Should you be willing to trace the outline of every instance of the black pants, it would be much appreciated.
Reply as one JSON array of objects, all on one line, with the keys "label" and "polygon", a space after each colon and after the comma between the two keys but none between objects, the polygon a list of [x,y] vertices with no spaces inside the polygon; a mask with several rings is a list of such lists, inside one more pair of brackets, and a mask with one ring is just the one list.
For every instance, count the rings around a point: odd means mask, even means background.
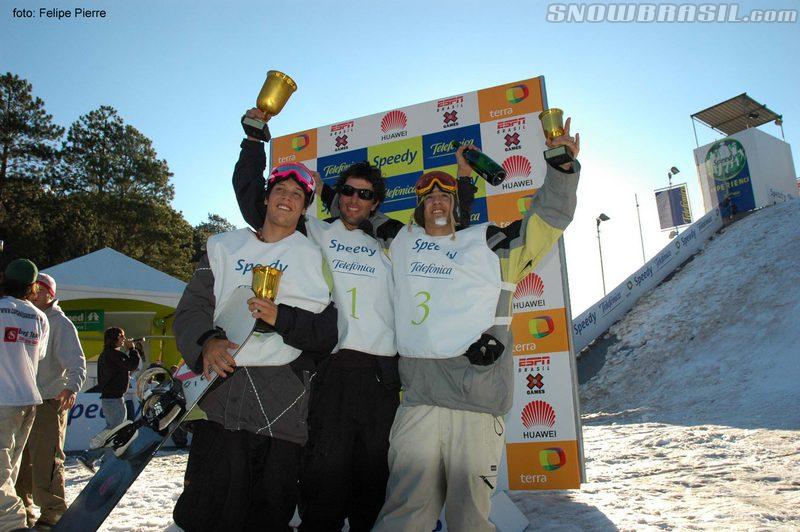
[{"label": "black pants", "polygon": [[193,425],[193,440],[188,459],[183,491],[176,504],[173,514],[176,524],[186,531],[245,530],[290,531],[289,523],[293,517],[298,495],[298,475],[302,447],[297,444],[262,436],[246,431],[226,431],[220,424],[209,421],[196,421]]},{"label": "black pants", "polygon": [[325,532],[341,530],[346,517],[352,532],[370,531],[384,502],[389,471],[387,461],[389,434],[399,402],[399,380],[389,377],[381,378],[374,356],[341,352],[332,357],[328,366],[321,373],[313,391],[309,421],[310,437],[304,453],[300,485],[300,513],[302,520],[300,530],[306,532]]}]

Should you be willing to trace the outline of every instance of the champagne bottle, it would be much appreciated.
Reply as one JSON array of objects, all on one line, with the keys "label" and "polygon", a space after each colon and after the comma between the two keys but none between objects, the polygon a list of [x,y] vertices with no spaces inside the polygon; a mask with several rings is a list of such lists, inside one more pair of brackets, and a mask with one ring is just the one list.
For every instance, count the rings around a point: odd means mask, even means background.
[{"label": "champagne bottle", "polygon": [[[465,149],[463,153],[464,158],[476,173],[477,173],[493,186],[497,186],[503,182],[507,175],[505,170],[487,155],[485,153],[475,150]],[[462,145],[457,141],[452,141],[453,148],[456,149]]]}]

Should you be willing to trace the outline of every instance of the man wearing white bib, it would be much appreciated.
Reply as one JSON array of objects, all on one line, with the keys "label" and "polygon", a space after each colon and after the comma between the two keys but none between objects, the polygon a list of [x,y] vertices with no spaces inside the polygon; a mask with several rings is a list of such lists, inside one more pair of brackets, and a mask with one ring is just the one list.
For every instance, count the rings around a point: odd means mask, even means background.
[{"label": "man wearing white bib", "polygon": [[[212,236],[207,243],[207,254],[201,260],[176,309],[174,331],[179,351],[195,373],[218,373],[219,377],[199,403],[208,420],[194,422],[193,439],[185,474],[184,489],[173,511],[174,520],[183,530],[287,530],[297,503],[301,450],[308,437],[307,418],[310,387],[317,365],[337,342],[337,311],[330,299],[330,290],[323,259],[318,247],[297,230],[300,219],[313,199],[315,181],[306,168],[290,164],[272,171],[266,190],[266,216],[259,230],[242,229]],[[231,354],[237,347],[215,323],[230,310],[229,301],[236,301],[236,314],[245,314],[240,320],[251,324],[256,317],[273,328],[275,332],[251,336],[234,359]],[[251,286],[253,268],[261,264],[283,270],[275,302],[253,297],[245,302],[236,296]]]},{"label": "man wearing white bib", "polygon": [[[415,186],[419,203],[414,213],[415,224],[398,234],[390,247],[395,285],[395,322],[404,397],[391,430],[389,458],[390,475],[386,501],[374,530],[386,532],[433,530],[444,504],[448,529],[459,532],[491,531],[496,528],[489,522],[490,500],[495,484],[505,436],[502,416],[512,407],[513,377],[511,318],[511,300],[515,287],[549,251],[573,218],[579,172],[579,137],[569,137],[570,119],[566,122],[564,135],[548,143],[548,147],[566,145],[574,160],[557,168],[548,165],[546,177],[524,218],[504,228],[486,224],[470,227],[455,234],[453,226],[456,181],[449,173],[434,171],[422,175]],[[459,175],[465,165],[459,152]]]},{"label": "man wearing white bib", "polygon": [[[351,532],[370,531],[384,502],[386,484],[389,474],[387,459],[389,433],[399,401],[399,380],[394,329],[395,319],[392,303],[392,281],[391,264],[385,252],[395,235],[406,228],[404,224],[377,211],[385,196],[385,182],[379,169],[365,161],[353,164],[342,172],[333,188],[317,183],[322,200],[335,217],[324,222],[313,217],[306,218],[308,236],[319,245],[333,276],[333,293],[338,311],[339,341],[315,382],[309,419],[310,437],[305,452],[300,484],[301,531],[322,531],[341,530],[346,517]],[[241,142],[242,151],[234,172],[233,183],[243,217],[252,225],[260,217],[258,195],[263,188],[263,173],[266,163],[263,145],[253,138]],[[467,202],[474,190],[468,176],[461,184]],[[251,108],[247,115],[265,119],[260,111]]]}]

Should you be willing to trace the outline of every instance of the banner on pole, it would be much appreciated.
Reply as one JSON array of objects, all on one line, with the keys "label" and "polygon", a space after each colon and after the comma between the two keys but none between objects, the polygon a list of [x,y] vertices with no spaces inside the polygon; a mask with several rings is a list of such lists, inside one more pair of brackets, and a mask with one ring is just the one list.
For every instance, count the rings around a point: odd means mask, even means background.
[{"label": "banner on pole", "polygon": [[655,196],[661,229],[664,230],[691,224],[693,220],[691,210],[689,203],[687,185],[683,183],[669,188],[661,189],[655,191]]},{"label": "banner on pole", "polygon": [[[442,170],[456,176],[457,168],[453,141],[477,146],[507,171],[506,181],[494,187],[473,173],[473,182],[478,188],[472,208],[472,224],[490,221],[502,227],[520,219],[530,206],[531,199],[544,180],[546,165],[542,152],[547,148],[538,115],[546,101],[543,77],[538,77],[405,107],[274,138],[271,143],[271,167],[296,160],[319,172],[326,184],[333,185],[343,170],[353,163],[366,160],[380,168],[386,181],[387,195],[381,209],[386,215],[407,223],[416,205],[415,184],[424,171]],[[580,420],[577,405],[577,378],[572,343],[564,257],[558,244],[521,283],[513,297],[514,371],[515,386],[513,408],[505,417],[506,447],[497,480],[500,489],[531,490],[579,488],[583,472]],[[319,204],[315,210],[321,218],[329,216]]]}]

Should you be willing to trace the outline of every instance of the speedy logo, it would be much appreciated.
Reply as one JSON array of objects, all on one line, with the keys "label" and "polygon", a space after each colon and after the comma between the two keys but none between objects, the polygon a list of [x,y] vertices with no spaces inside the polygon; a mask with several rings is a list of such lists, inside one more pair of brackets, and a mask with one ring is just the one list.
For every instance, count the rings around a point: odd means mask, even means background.
[{"label": "speedy logo", "polygon": [[309,136],[305,134],[301,134],[293,137],[291,141],[292,149],[297,152],[301,151],[307,147],[309,143]]},{"label": "speedy logo", "polygon": [[539,464],[547,471],[553,471],[557,470],[566,464],[566,453],[562,448],[555,447],[544,449],[539,451]]},{"label": "speedy logo", "polygon": [[20,328],[16,327],[6,327],[4,334],[4,342],[8,343],[12,343],[17,342],[19,335]]},{"label": "speedy logo", "polygon": [[333,249],[337,252],[343,252],[355,254],[366,254],[370,257],[374,256],[377,250],[370,248],[366,246],[352,246],[342,243],[335,239],[331,239],[329,243],[329,249]]},{"label": "speedy logo", "polygon": [[634,284],[638,287],[645,281],[652,276],[653,273],[652,266],[648,266],[648,268],[640,274],[634,276],[633,280]]},{"label": "speedy logo", "polygon": [[382,119],[380,125],[381,131],[385,134],[380,137],[382,141],[390,140],[407,136],[407,115],[402,111],[394,110],[385,114]]},{"label": "speedy logo", "polygon": [[[252,271],[254,267],[263,265],[259,263],[247,262],[246,259],[238,259],[235,266],[234,271],[240,272],[243,276]],[[276,259],[276,260],[269,264],[265,266],[267,266],[281,270],[283,273],[288,267],[288,265],[281,262],[280,259]]]},{"label": "speedy logo", "polygon": [[541,316],[529,320],[528,325],[529,331],[532,336],[537,339],[546,337],[554,332],[555,328],[553,319],[549,316]]},{"label": "speedy logo", "polygon": [[510,87],[506,89],[506,100],[511,104],[517,104],[521,102],[526,99],[529,95],[529,89],[525,84],[521,84]]},{"label": "speedy logo", "polygon": [[369,160],[371,163],[380,168],[384,177],[391,177],[423,170],[423,163],[421,154],[422,150],[422,140],[419,136],[414,138],[375,146],[368,148]]},{"label": "speedy logo", "polygon": [[591,325],[596,323],[596,312],[591,312],[584,318],[581,321],[573,323],[573,330],[575,335],[581,335],[582,331]]}]

